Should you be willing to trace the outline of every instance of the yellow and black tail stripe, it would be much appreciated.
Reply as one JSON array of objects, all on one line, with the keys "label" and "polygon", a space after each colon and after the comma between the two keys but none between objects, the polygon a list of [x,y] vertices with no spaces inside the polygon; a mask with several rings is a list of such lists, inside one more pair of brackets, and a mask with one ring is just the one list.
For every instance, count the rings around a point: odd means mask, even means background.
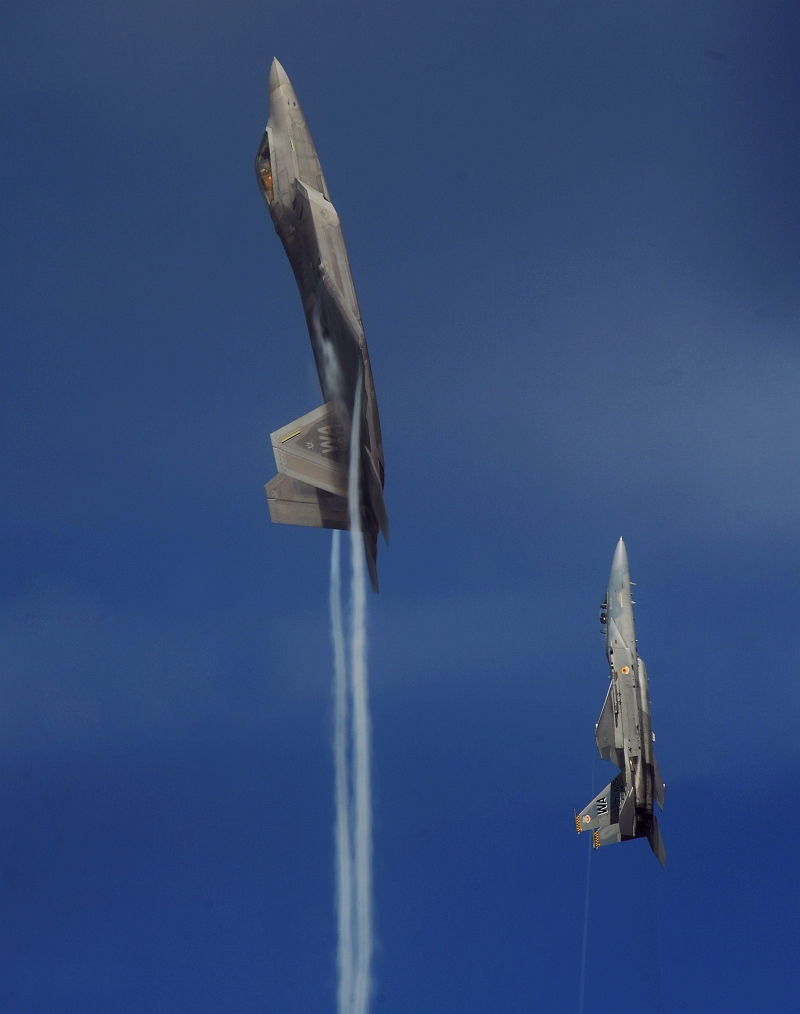
[{"label": "yellow and black tail stripe", "polygon": [[580,816],[576,814],[575,817],[576,830],[578,834],[580,834],[582,829],[581,830],[581,825]]},{"label": "yellow and black tail stripe", "polygon": [[599,834],[599,830],[595,830],[593,833],[593,848],[598,849],[600,846]]}]

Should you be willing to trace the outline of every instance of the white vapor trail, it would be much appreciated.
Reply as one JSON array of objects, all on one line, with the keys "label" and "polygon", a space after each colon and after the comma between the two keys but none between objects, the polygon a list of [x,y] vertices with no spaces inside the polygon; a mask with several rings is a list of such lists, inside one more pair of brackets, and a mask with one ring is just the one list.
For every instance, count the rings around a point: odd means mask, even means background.
[{"label": "white vapor trail", "polygon": [[370,770],[370,728],[368,704],[366,645],[366,599],[363,540],[361,536],[359,480],[361,403],[363,378],[359,375],[354,402],[351,437],[348,492],[351,540],[351,684],[353,704],[352,726],[354,782],[354,875],[355,951],[353,986],[353,1014],[367,1014],[370,996],[370,970],[372,955],[372,826]]},{"label": "white vapor trail", "polygon": [[340,543],[340,532],[334,529],[332,545],[330,583],[330,606],[334,659],[334,754],[336,821],[335,827],[337,907],[338,915],[338,964],[339,972],[338,1007],[342,1014],[350,1009],[353,971],[353,944],[351,814],[348,762],[348,694],[341,592]]},{"label": "white vapor trail", "polygon": [[370,770],[370,728],[368,704],[368,675],[366,655],[366,591],[360,517],[359,472],[362,381],[360,376],[356,389],[351,430],[348,491],[351,539],[351,619],[349,653],[350,677],[348,681],[341,587],[341,548],[339,531],[333,533],[330,580],[330,605],[334,661],[334,748],[336,823],[335,827],[338,919],[339,1014],[368,1014],[371,989],[371,965],[373,946],[372,917],[372,832]]},{"label": "white vapor trail", "polygon": [[312,324],[317,342],[322,354],[322,368],[326,383],[325,397],[337,399],[342,397],[343,384],[341,369],[332,341],[325,335],[321,320],[321,312],[318,298],[315,302],[312,314]]},{"label": "white vapor trail", "polygon": [[[590,837],[587,855],[587,870],[584,915],[580,980],[579,999],[579,1014],[584,1014],[585,986],[586,961],[587,951],[589,906],[589,896],[592,849],[592,842]],[[594,795],[594,788],[595,780],[593,759],[592,770],[592,798]]]}]

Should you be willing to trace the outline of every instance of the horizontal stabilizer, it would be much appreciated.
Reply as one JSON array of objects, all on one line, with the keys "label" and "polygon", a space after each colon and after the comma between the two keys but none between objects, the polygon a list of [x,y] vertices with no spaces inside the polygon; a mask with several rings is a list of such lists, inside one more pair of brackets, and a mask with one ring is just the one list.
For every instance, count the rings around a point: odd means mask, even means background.
[{"label": "horizontal stabilizer", "polygon": [[270,436],[278,471],[286,476],[343,498],[347,497],[348,483],[349,420],[342,418],[342,413],[334,402],[330,402],[274,432]]},{"label": "horizontal stabilizer", "polygon": [[[266,495],[272,522],[330,529],[350,530],[348,500],[279,473],[265,487]],[[373,592],[378,592],[377,557],[377,530],[363,530],[363,538],[366,562]]]},{"label": "horizontal stabilizer", "polygon": [[651,822],[647,834],[648,841],[654,854],[664,868],[666,864],[666,853],[657,820],[654,813],[651,818]]},{"label": "horizontal stabilizer", "polygon": [[349,529],[349,513],[346,497],[338,496],[285,475],[278,474],[265,487],[271,520],[276,523],[345,530]]},{"label": "horizontal stabilizer", "polygon": [[389,528],[388,513],[386,508],[382,485],[378,476],[372,456],[365,450],[362,457],[364,483],[366,487],[365,492],[367,501],[371,506],[375,514],[379,529],[383,535],[386,545],[389,545]]},{"label": "horizontal stabilizer", "polygon": [[364,530],[363,536],[365,555],[372,589],[375,593],[379,592],[378,576],[377,571],[377,532],[373,530],[369,531]]}]

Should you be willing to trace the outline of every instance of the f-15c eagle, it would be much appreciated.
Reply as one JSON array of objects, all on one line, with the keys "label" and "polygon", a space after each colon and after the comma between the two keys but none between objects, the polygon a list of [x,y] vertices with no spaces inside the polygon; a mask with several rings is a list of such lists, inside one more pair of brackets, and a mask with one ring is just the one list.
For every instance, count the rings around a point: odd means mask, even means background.
[{"label": "f-15c eagle", "polygon": [[663,809],[665,787],[654,753],[647,674],[643,660],[638,655],[633,616],[629,565],[625,543],[620,538],[613,560],[606,597],[601,607],[601,624],[605,629],[606,650],[610,672],[610,685],[596,729],[596,742],[601,757],[614,763],[621,771],[575,819],[578,833],[592,831],[594,848],[634,838],[647,837],[652,850],[662,865],[666,865],[666,854],[654,809],[655,801]]}]

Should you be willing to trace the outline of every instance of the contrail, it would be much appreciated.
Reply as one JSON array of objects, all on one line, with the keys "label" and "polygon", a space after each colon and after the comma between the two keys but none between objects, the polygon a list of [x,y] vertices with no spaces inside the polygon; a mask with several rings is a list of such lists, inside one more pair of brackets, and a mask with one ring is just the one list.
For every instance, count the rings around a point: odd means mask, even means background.
[{"label": "contrail", "polygon": [[[349,696],[341,582],[341,545],[340,532],[334,529],[332,540],[329,601],[334,660],[334,734],[333,743],[335,782],[335,842],[336,896],[338,931],[338,1009],[341,1014],[349,1014],[353,1011],[354,933],[353,808],[351,794],[352,777],[349,760]],[[311,316],[314,332],[322,352],[322,365],[328,396],[340,399],[342,384],[341,371],[332,343],[322,330],[318,301]]]},{"label": "contrail", "polygon": [[579,1014],[584,1014],[586,961],[588,929],[589,899],[590,874],[591,864],[592,844],[590,840],[588,849],[586,887],[582,944],[579,1002]]},{"label": "contrail", "polygon": [[354,876],[355,954],[353,985],[353,1014],[366,1014],[369,1004],[371,983],[370,972],[373,945],[372,932],[372,849],[370,763],[370,728],[368,702],[366,647],[366,598],[363,550],[360,519],[360,500],[359,481],[361,404],[363,377],[360,373],[357,384],[352,418],[348,493],[351,537],[351,603],[352,615],[350,664],[353,706],[352,725],[354,780]]},{"label": "contrail", "polygon": [[320,302],[318,298],[315,302],[312,314],[312,325],[317,342],[322,352],[322,367],[326,384],[325,397],[338,399],[342,398],[343,382],[341,368],[332,341],[325,334],[321,321]]},{"label": "contrail", "polygon": [[[360,513],[360,439],[361,403],[363,380],[360,375],[356,389],[351,427],[348,486],[351,544],[351,618],[349,652],[346,651],[341,592],[341,545],[339,531],[333,533],[330,578],[330,606],[334,661],[334,751],[336,822],[335,826],[339,973],[338,1002],[339,1014],[368,1014],[371,989],[371,965],[373,946],[372,919],[372,833],[370,767],[370,727],[369,723],[366,648],[366,591]],[[349,682],[347,670],[348,659],[350,664]]]},{"label": "contrail", "polygon": [[340,532],[333,530],[330,579],[330,606],[334,661],[334,745],[336,822],[335,826],[337,907],[338,913],[338,961],[339,973],[338,1006],[341,1014],[346,1014],[351,1008],[353,969],[353,935],[351,813],[348,762],[348,693],[341,594]]},{"label": "contrail", "polygon": [[[592,848],[592,843],[590,838],[587,856],[587,870],[582,943],[581,969],[580,978],[579,1005],[579,1014],[584,1014],[586,961],[587,951],[589,907],[589,896]],[[592,795],[594,796],[595,775],[594,772],[594,760],[593,758],[592,769]]]}]

